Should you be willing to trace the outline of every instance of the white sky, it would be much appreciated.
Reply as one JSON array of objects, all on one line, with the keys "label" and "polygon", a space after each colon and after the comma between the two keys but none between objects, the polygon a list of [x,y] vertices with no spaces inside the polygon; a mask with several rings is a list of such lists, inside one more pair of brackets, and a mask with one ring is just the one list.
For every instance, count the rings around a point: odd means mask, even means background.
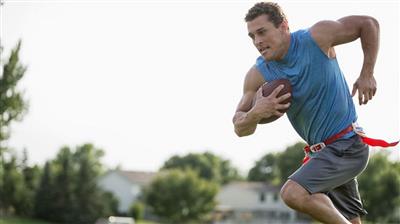
[{"label": "white sky", "polygon": [[[19,150],[27,147],[32,163],[41,163],[54,157],[62,145],[76,146],[90,141],[107,152],[103,161],[109,168],[119,164],[125,169],[156,171],[171,155],[210,151],[229,160],[244,173],[262,156],[269,152],[282,150],[300,139],[290,125],[286,117],[268,125],[260,126],[254,135],[242,139],[235,136],[231,119],[242,93],[242,83],[246,72],[253,65],[258,54],[247,35],[246,25],[243,19],[246,12],[256,1],[54,1],[28,1],[6,0],[1,9],[1,40],[5,50],[2,57],[8,56],[10,50],[21,37],[23,43],[20,56],[24,64],[28,64],[28,71],[19,86],[31,103],[29,112],[21,123],[14,123],[9,144]],[[359,116],[359,122],[371,137],[382,138],[393,141],[400,137],[399,112],[399,3],[395,1],[338,1],[326,3],[319,1],[279,1],[286,13],[292,31],[308,27],[320,20],[326,19],[335,20],[347,15],[362,14],[374,16],[380,22],[381,30],[380,50],[375,70],[378,89],[376,97],[366,106],[356,106]],[[338,60],[351,87],[359,74],[363,57],[359,41],[337,47]],[[399,147],[391,153],[393,158],[400,159]]]}]

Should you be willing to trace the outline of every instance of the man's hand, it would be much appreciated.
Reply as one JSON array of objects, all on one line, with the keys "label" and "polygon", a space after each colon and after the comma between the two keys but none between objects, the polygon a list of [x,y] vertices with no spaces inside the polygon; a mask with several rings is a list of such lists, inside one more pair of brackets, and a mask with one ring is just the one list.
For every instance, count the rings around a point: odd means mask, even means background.
[{"label": "man's hand", "polygon": [[377,89],[376,84],[375,78],[371,75],[370,76],[360,75],[360,76],[355,83],[354,83],[352,92],[352,96],[356,96],[355,95],[358,90],[358,95],[359,105],[366,104],[367,104],[368,101],[372,99],[375,94]]},{"label": "man's hand", "polygon": [[262,87],[259,88],[256,94],[256,98],[254,107],[252,109],[261,119],[264,118],[268,118],[275,115],[279,117],[283,115],[285,113],[283,113],[278,110],[287,109],[290,105],[290,103],[284,104],[280,104],[284,101],[290,97],[290,93],[285,94],[279,97],[276,96],[280,93],[279,92],[285,87],[283,85],[279,85],[269,96],[263,97],[262,94]]}]

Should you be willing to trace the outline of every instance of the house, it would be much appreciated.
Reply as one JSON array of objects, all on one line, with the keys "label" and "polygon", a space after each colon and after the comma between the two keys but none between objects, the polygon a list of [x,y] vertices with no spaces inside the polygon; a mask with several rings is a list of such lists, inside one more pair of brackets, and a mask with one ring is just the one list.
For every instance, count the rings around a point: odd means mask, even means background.
[{"label": "house", "polygon": [[[242,182],[232,182],[221,187],[219,192],[216,197],[218,204],[213,214],[214,224],[234,224],[238,223],[255,224],[291,224],[312,223],[308,220],[286,206],[279,196],[280,189],[267,183],[259,182]],[[131,171],[113,170],[108,172],[99,179],[98,183],[101,188],[114,194],[119,201],[119,212],[123,213],[127,213],[130,207],[137,199],[143,188],[153,180],[157,173],[153,172],[143,172]]]},{"label": "house", "polygon": [[119,212],[124,213],[128,212],[130,207],[137,199],[140,194],[142,189],[145,185],[149,184],[156,174],[155,172],[143,172],[131,171],[113,170],[108,172],[104,175],[98,180],[98,184],[101,188],[114,194],[119,201]]},{"label": "house", "polygon": [[279,195],[280,189],[267,183],[261,182],[233,182],[222,187],[217,197],[218,204],[214,216],[215,224],[230,224],[241,223],[258,224],[297,223],[310,223],[309,220],[305,219],[297,214],[295,211],[287,207],[281,199]]}]

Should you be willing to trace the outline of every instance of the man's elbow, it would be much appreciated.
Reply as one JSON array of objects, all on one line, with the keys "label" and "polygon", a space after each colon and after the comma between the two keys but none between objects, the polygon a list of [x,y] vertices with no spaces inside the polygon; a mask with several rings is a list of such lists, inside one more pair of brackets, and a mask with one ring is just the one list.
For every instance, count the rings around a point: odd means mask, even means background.
[{"label": "man's elbow", "polygon": [[256,129],[256,124],[253,128],[253,126],[244,125],[242,121],[237,118],[239,117],[235,116],[234,116],[232,120],[232,122],[234,126],[234,130],[237,136],[240,137],[244,137],[250,135],[254,133]]},{"label": "man's elbow", "polygon": [[255,130],[242,130],[238,128],[235,128],[235,132],[238,137],[243,137],[248,136],[254,133]]},{"label": "man's elbow", "polygon": [[373,27],[377,30],[379,30],[380,25],[379,24],[378,20],[373,17],[369,16],[365,16],[364,24],[369,25],[367,26]]},{"label": "man's elbow", "polygon": [[235,129],[235,132],[238,137],[242,137],[247,136],[243,133],[245,132],[238,131],[240,130]]}]

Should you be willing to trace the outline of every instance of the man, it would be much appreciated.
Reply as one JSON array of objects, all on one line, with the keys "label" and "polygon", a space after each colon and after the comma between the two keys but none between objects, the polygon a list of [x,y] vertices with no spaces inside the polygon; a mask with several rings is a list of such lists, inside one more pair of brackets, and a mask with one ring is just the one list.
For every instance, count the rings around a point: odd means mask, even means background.
[{"label": "man", "polygon": [[[368,162],[369,151],[367,146],[355,132],[352,125],[358,120],[352,98],[358,91],[359,104],[366,104],[376,93],[376,83],[373,75],[379,44],[379,24],[374,18],[367,16],[351,16],[342,18],[337,21],[321,21],[309,28],[290,33],[287,19],[281,9],[276,3],[262,2],[254,5],[248,12],[245,18],[249,35],[261,55],[245,77],[243,94],[233,119],[236,135],[241,136],[252,135],[261,119],[284,115],[278,110],[289,108],[287,115],[296,132],[311,146],[311,151],[307,151],[312,158],[291,175],[281,190],[281,197],[288,206],[298,211],[308,214],[315,219],[324,223],[361,223],[360,216],[366,214],[360,199],[356,178],[365,168]],[[354,84],[351,95],[336,58],[334,46],[353,41],[360,38],[364,55],[364,61],[359,78]],[[269,96],[263,97],[260,88],[264,83],[281,78],[288,79],[292,86],[292,103],[280,104],[286,99],[290,97],[290,93],[277,97],[283,86],[277,87]]]}]

